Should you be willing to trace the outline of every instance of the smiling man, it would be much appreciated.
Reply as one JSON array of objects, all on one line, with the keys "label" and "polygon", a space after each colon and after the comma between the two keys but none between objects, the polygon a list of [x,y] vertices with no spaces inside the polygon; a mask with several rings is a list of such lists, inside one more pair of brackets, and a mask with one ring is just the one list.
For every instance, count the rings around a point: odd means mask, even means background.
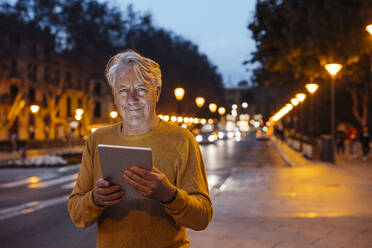
[{"label": "smiling man", "polygon": [[[159,100],[161,89],[161,71],[157,63],[131,50],[118,54],[111,58],[106,68],[105,75],[111,87],[116,107],[122,118],[122,122],[98,130],[89,136],[84,151],[81,166],[75,186],[69,198],[68,209],[72,220],[77,227],[84,228],[95,223],[98,224],[97,247],[149,247],[153,248],[178,247],[189,247],[190,243],[187,237],[186,228],[197,230],[202,230],[206,228],[212,217],[212,204],[209,196],[208,187],[203,159],[197,143],[191,133],[184,129],[161,121],[156,114],[156,105]],[[97,144],[104,144],[146,147],[152,148],[153,160],[153,167],[151,171],[143,169],[138,165],[134,165],[123,173],[123,177],[134,189],[147,199],[133,199],[125,198],[125,190],[102,178],[101,169],[97,149]]]}]

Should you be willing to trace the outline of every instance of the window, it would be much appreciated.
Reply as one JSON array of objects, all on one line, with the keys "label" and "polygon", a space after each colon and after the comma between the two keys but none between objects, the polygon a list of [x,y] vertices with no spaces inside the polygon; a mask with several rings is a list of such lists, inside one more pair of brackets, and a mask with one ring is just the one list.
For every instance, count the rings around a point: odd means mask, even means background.
[{"label": "window", "polygon": [[10,88],[11,103],[12,101],[13,103],[18,93],[18,87],[14,85],[13,84]]},{"label": "window", "polygon": [[101,116],[101,103],[99,102],[95,102],[94,115],[95,118],[100,118]]},{"label": "window", "polygon": [[67,97],[67,102],[66,100],[67,104],[67,117],[71,117],[72,116],[71,113],[71,98],[69,97]]},{"label": "window", "polygon": [[35,88],[30,88],[29,91],[29,102],[30,104],[34,104],[35,102]]},{"label": "window", "polygon": [[98,82],[97,81],[94,85],[93,92],[94,95],[99,96],[101,93],[101,84]]}]

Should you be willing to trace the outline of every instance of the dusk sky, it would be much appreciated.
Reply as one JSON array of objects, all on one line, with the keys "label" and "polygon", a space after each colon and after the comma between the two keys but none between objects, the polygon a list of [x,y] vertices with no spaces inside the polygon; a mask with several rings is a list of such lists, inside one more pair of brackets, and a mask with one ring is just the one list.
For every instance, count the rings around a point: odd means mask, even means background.
[{"label": "dusk sky", "polygon": [[143,13],[148,12],[152,13],[154,24],[192,41],[194,44],[198,45],[200,52],[208,56],[211,62],[218,67],[218,71],[223,77],[223,81],[227,87],[235,86],[240,81],[244,79],[250,81],[251,72],[246,72],[246,68],[242,64],[243,61],[250,58],[251,52],[255,50],[255,45],[247,26],[252,19],[254,14],[255,0],[235,0],[231,1],[221,0],[190,0],[186,1],[164,0],[132,0],[128,1],[110,0],[110,2],[125,9],[128,4],[132,3],[135,11]]}]

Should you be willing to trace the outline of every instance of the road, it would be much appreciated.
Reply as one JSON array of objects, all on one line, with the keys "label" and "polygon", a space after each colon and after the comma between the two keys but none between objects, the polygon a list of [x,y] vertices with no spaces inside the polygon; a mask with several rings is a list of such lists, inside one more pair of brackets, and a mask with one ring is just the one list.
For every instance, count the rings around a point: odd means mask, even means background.
[{"label": "road", "polygon": [[[214,217],[209,227],[203,232],[188,231],[193,247],[369,247],[364,245],[371,241],[363,237],[371,233],[372,200],[355,201],[359,199],[372,199],[372,186],[358,183],[357,178],[329,168],[318,167],[312,168],[290,168],[269,141],[256,141],[252,133],[239,141],[231,140],[220,141],[216,144],[205,145],[201,146],[206,166],[208,179],[214,206]],[[67,196],[71,192],[78,169],[78,165],[62,168],[16,169],[2,169],[0,175],[0,247],[31,247],[95,247],[95,225],[82,231],[71,224],[67,210]],[[339,235],[353,239],[356,245],[340,246],[323,246],[323,233],[333,234],[333,239]],[[291,241],[294,246],[290,246],[284,242]],[[324,177],[328,180],[325,184]]]}]

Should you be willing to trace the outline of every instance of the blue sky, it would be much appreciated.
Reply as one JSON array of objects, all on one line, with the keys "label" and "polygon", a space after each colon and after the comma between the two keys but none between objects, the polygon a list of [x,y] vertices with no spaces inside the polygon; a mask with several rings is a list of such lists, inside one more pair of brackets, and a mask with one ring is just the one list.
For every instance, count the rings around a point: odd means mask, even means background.
[{"label": "blue sky", "polygon": [[236,85],[239,81],[244,79],[249,81],[251,75],[242,64],[243,61],[250,58],[250,54],[255,50],[255,46],[254,42],[251,38],[251,34],[247,28],[247,24],[252,20],[254,13],[254,9],[256,0],[196,0],[181,1],[175,0],[132,0],[128,1],[114,0],[109,0],[113,5],[120,6],[125,9],[128,4],[132,3],[135,11],[152,13],[154,24],[178,34],[198,45],[200,52],[206,54],[212,63],[216,65],[220,74],[222,75],[225,85],[229,87]]}]

